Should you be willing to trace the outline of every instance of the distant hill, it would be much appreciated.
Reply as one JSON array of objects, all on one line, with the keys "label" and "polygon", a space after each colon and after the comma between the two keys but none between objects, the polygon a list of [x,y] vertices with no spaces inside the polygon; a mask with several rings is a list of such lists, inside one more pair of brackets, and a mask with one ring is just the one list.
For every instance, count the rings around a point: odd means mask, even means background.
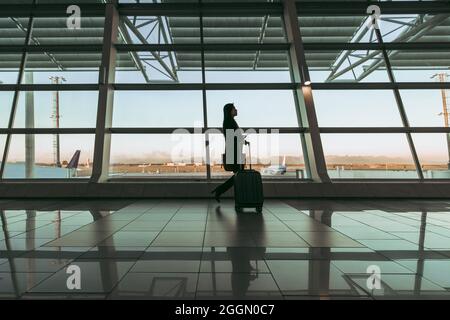
[{"label": "distant hill", "polygon": [[[413,159],[406,157],[371,156],[349,156],[331,155],[326,157],[326,161],[329,163],[344,164],[371,164],[376,163],[380,164],[391,163],[411,163]],[[174,161],[168,153],[160,152],[156,152],[145,155],[140,155],[123,156],[113,159],[113,163],[117,164],[121,163],[122,164],[165,163],[172,162]],[[254,156],[253,161],[266,165],[280,163],[281,165],[284,156],[262,157],[257,158]],[[286,155],[286,165],[303,163],[304,161],[302,156]],[[434,163],[438,164],[447,162],[445,159],[430,156],[424,159],[427,163]],[[187,157],[180,159],[176,159],[177,162],[191,163],[191,159]],[[220,163],[221,159],[212,159],[213,162]]]}]

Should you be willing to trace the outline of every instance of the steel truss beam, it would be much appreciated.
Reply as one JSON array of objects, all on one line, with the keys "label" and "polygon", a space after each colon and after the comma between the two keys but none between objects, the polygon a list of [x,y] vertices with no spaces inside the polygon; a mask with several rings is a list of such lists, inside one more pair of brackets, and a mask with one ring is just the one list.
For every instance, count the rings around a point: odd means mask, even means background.
[{"label": "steel truss beam", "polygon": [[[434,17],[425,23],[422,23],[410,29],[401,35],[400,34],[399,39],[406,40],[406,42],[410,42],[419,40],[424,35],[449,17],[448,15],[439,15]],[[368,76],[369,74],[384,64],[380,61],[374,61],[360,76],[357,80],[361,80]],[[389,52],[388,55],[390,59],[397,55],[401,51],[395,50]],[[383,49],[387,50],[386,48]]]},{"label": "steel truss beam", "polygon": [[[138,67],[142,74],[147,84],[150,80],[146,72],[141,60],[136,52],[131,52],[134,61]],[[119,32],[122,36],[127,44],[132,44],[132,41],[126,29],[126,27],[123,21],[119,21]],[[117,46],[116,49],[117,51]]]},{"label": "steel truss beam", "polygon": [[[161,71],[154,66],[150,65],[152,67],[164,74],[172,80],[176,82],[179,80],[176,73],[176,68],[171,57],[170,60],[171,66],[169,67],[166,63],[161,57],[159,51],[161,48],[156,47],[161,45],[156,43],[155,50],[148,50],[153,57],[161,66],[165,72]],[[121,22],[124,26],[125,30],[127,28],[145,45],[152,45],[148,41],[146,37],[144,37],[136,26],[130,21],[128,17],[122,16],[121,18]],[[167,43],[167,35],[162,36]],[[161,22],[158,20],[158,24]],[[148,79],[148,76],[145,77]],[[123,31],[126,32],[126,30]],[[146,71],[142,70],[144,72]]]},{"label": "steel truss beam", "polygon": [[[449,16],[440,14],[430,19],[425,23],[421,23],[414,28],[413,27],[397,37],[395,42],[385,43],[383,47],[387,50],[393,50],[397,45],[397,48],[409,48],[409,50],[415,50],[412,48],[421,48],[436,49],[442,48],[447,44],[440,46],[432,47],[428,44],[420,44],[414,45],[412,41],[416,40],[437,25],[444,21]],[[370,50],[375,50],[374,52],[370,53],[358,60],[352,63],[347,67],[336,73],[337,69],[332,71],[326,81],[332,81],[352,70],[356,67],[369,60],[374,59],[381,54],[382,49],[380,43],[375,44]],[[356,79],[360,81],[383,63],[377,60]],[[357,44],[354,44],[355,50],[361,50],[357,48]],[[397,44],[396,42],[405,43],[401,45]],[[388,45],[392,49],[387,49]]]}]

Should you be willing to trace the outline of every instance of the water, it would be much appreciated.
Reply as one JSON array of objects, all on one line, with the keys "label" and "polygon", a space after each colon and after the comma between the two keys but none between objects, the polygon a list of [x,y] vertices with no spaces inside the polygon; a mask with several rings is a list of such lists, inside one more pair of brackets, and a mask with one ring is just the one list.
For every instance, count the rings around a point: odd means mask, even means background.
[{"label": "water", "polygon": [[[74,171],[70,169],[54,167],[34,165],[34,178],[48,178],[53,179],[60,178],[58,179],[65,178],[70,178],[72,175],[70,171]],[[25,179],[25,163],[7,163],[5,167],[4,178],[17,179]]]}]

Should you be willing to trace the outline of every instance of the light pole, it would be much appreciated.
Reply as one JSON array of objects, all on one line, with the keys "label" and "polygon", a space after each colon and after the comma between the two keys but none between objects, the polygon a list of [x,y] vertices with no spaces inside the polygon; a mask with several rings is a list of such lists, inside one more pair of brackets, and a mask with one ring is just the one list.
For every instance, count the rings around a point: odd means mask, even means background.
[{"label": "light pole", "polygon": [[[59,121],[60,117],[59,106],[59,92],[57,88],[56,88],[53,94],[53,110],[51,118],[53,118],[54,122],[54,125],[55,129],[59,129],[60,125]],[[60,140],[59,133],[55,133],[57,134],[54,134],[54,163],[56,167],[62,167],[60,159]],[[63,77],[55,76],[49,77],[49,79],[53,82],[51,83],[57,85],[67,80]]]}]

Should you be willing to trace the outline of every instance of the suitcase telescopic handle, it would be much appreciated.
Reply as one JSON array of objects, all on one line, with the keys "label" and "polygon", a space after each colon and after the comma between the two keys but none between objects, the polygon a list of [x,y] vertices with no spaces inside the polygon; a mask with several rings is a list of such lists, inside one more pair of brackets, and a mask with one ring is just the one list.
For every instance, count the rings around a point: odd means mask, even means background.
[{"label": "suitcase telescopic handle", "polygon": [[251,157],[251,149],[250,142],[246,141],[245,140],[245,144],[248,145],[249,153],[249,164],[250,170],[252,170]]}]

